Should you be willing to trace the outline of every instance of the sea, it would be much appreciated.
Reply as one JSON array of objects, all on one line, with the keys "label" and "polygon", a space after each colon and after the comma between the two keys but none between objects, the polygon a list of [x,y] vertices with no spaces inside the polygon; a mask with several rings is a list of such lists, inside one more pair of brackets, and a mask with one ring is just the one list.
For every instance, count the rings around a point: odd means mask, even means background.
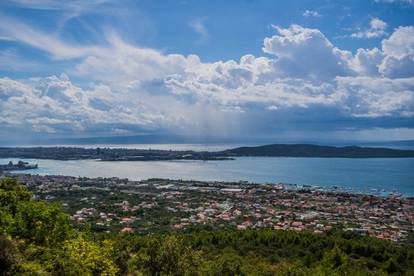
[{"label": "sea", "polygon": [[[91,177],[112,177],[127,178],[131,180],[142,180],[155,178],[213,181],[227,181],[232,182],[245,181],[258,184],[265,183],[276,184],[281,183],[301,187],[309,187],[341,192],[389,195],[414,196],[414,158],[309,158],[287,157],[239,157],[234,160],[210,161],[191,161],[187,160],[167,161],[119,161],[75,160],[65,161],[41,159],[18,159],[14,158],[0,159],[0,164],[4,164],[10,161],[16,162],[20,160],[38,164],[38,169],[15,172],[45,175],[61,175]],[[236,147],[241,145],[217,144],[155,144],[101,145],[81,145],[85,147],[114,147],[177,150],[206,150],[213,151]]]}]

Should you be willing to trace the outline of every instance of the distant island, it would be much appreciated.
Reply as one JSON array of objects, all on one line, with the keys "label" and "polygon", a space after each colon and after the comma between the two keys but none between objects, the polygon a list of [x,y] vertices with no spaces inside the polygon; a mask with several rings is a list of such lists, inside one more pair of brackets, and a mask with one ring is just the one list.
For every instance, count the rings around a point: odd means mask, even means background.
[{"label": "distant island", "polygon": [[102,161],[148,161],[187,160],[230,160],[236,157],[244,157],[248,156],[263,157],[316,157],[331,158],[335,157],[340,158],[403,158],[414,157],[414,151],[385,148],[350,146],[340,147],[315,145],[311,144],[273,144],[269,145],[248,147],[241,147],[220,151],[167,150],[140,149],[118,148],[93,148],[71,147],[0,147],[0,158],[31,158],[42,159],[65,160],[95,159]]},{"label": "distant island", "polygon": [[264,157],[266,156],[273,157],[321,157],[354,158],[399,158],[414,157],[414,150],[403,150],[387,148],[364,147],[354,146],[337,147],[333,146],[325,146],[309,144],[274,144],[270,145],[247,147],[240,147],[223,151],[222,154],[226,156],[230,156],[234,157],[239,156],[260,156]]}]

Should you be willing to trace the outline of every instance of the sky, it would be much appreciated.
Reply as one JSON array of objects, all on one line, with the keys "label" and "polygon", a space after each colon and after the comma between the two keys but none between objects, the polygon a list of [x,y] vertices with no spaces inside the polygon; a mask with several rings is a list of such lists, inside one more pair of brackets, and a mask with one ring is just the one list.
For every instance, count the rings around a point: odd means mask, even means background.
[{"label": "sky", "polygon": [[226,1],[180,0],[172,1],[84,0],[2,0],[0,4],[0,142],[95,137],[155,137],[202,141],[351,141],[414,140],[414,0],[287,1],[255,0]]}]

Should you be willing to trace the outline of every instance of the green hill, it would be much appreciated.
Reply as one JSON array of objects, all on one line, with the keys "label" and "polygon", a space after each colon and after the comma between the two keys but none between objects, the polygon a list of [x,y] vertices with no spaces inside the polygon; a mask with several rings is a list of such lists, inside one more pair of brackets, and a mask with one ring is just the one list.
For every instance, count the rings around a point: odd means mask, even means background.
[{"label": "green hill", "polygon": [[264,156],[287,157],[332,157],[355,158],[389,158],[414,157],[414,151],[410,150],[402,150],[386,148],[377,148],[353,146],[339,147],[314,145],[310,144],[274,144],[270,145],[249,147],[240,147],[224,151],[223,154],[230,156]]}]

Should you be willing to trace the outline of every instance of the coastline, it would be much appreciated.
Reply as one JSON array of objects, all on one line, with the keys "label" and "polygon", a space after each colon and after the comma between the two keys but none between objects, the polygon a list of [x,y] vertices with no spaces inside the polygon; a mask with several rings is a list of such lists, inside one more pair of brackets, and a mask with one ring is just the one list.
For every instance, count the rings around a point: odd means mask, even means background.
[{"label": "coastline", "polygon": [[292,157],[315,158],[349,158],[353,159],[360,158],[414,158],[414,150],[407,150],[387,148],[371,147],[349,146],[335,147],[337,146],[325,146],[314,144],[271,144],[259,146],[240,147],[217,151],[174,150],[156,149],[120,148],[109,148],[59,147],[0,147],[0,158],[30,158],[60,160],[74,160],[97,159],[104,161],[157,161],[180,160],[187,160],[220,161],[231,160],[236,157]]},{"label": "coastline", "polygon": [[[99,231],[120,231],[127,227],[138,233],[148,233],[175,230],[179,231],[195,227],[206,226],[217,228],[228,226],[241,230],[251,228],[269,228],[281,230],[308,231],[321,234],[336,229],[362,233],[398,242],[413,240],[414,197],[387,196],[346,193],[338,191],[328,191],[313,187],[279,183],[275,184],[257,184],[245,182],[234,182],[158,179],[150,179],[138,181],[132,181],[122,178],[94,178],[63,176],[19,174],[8,174],[23,183],[33,192],[37,199],[41,199],[59,202],[71,216],[75,224],[91,223],[93,228]],[[160,220],[166,223],[160,225]]]},{"label": "coastline", "polygon": [[[173,161],[112,161],[102,162],[95,160],[75,160],[61,161],[41,159],[23,159],[23,161],[40,165],[37,169],[27,171],[31,174],[81,176],[93,178],[98,177],[111,177],[128,178],[132,180],[145,180],[151,178],[178,179],[191,180],[232,182],[245,181],[252,183],[275,183],[296,184],[296,186],[309,186],[315,189],[323,189],[336,192],[357,193],[379,195],[388,195],[400,193],[403,197],[414,196],[414,191],[411,185],[414,177],[410,169],[414,164],[414,158],[391,159],[387,158],[367,159],[355,159],[337,158],[333,159],[319,158],[273,157],[238,157],[234,160],[224,162],[220,161],[177,160]],[[0,163],[6,163],[10,160],[17,163],[20,159],[0,159]]]}]

